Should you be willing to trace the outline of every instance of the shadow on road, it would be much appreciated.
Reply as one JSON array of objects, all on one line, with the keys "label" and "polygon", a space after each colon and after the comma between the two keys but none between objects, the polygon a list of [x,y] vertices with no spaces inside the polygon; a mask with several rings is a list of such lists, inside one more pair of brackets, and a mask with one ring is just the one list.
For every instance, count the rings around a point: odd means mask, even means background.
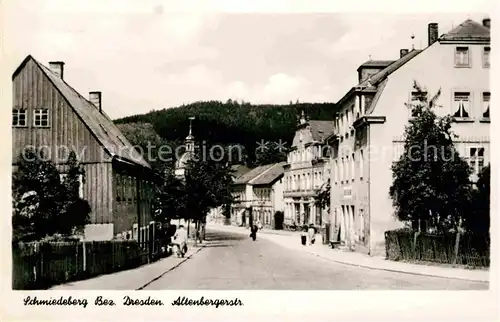
[{"label": "shadow on road", "polygon": [[228,241],[239,241],[247,238],[249,238],[245,236],[240,234],[234,233],[228,233],[212,232],[210,231],[206,233],[206,241],[223,241],[221,240]]}]

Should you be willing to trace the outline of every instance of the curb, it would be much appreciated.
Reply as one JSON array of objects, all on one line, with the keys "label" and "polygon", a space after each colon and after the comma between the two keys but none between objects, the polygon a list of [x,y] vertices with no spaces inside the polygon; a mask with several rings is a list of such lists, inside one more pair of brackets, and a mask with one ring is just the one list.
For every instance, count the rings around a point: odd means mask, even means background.
[{"label": "curb", "polygon": [[[330,261],[341,264],[369,269],[386,271],[390,272],[407,274],[412,275],[440,278],[455,280],[459,280],[473,282],[486,283],[490,283],[489,278],[488,280],[480,279],[472,279],[468,278],[454,277],[432,274],[421,273],[409,271],[395,269],[376,267],[359,264],[354,263],[330,258],[317,253],[306,250],[304,251],[311,255]],[[226,229],[227,232],[243,233],[243,231],[234,230],[230,229]],[[261,235],[279,235],[281,234],[266,233],[262,231]],[[213,226],[209,228],[216,230],[220,227]],[[267,240],[276,244],[280,244],[268,239]],[[224,225],[220,229],[224,230]]]},{"label": "curb", "polygon": [[135,290],[137,291],[142,290],[149,285],[164,276],[164,275],[180,266],[180,265],[190,258],[195,254],[202,250],[205,246],[207,244],[202,244],[196,251],[192,252],[189,256],[185,257],[176,264],[165,271],[158,276],[154,278]]}]

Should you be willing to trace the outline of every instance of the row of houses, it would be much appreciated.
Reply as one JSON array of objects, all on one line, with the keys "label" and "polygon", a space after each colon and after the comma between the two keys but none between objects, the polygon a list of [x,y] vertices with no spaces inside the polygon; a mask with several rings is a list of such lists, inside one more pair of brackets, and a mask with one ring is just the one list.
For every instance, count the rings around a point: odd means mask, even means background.
[{"label": "row of houses", "polygon": [[[392,202],[389,196],[389,188],[392,183],[392,164],[400,158],[404,146],[403,133],[409,119],[415,116],[411,108],[418,99],[414,84],[420,84],[430,97],[441,91],[434,110],[438,116],[453,115],[453,130],[458,136],[455,140],[457,149],[474,169],[474,178],[489,161],[490,149],[490,86],[489,82],[490,64],[490,19],[485,19],[480,23],[468,19],[447,33],[439,35],[438,24],[428,23],[428,46],[423,49],[401,49],[396,60],[370,60],[360,65],[357,70],[358,82],[337,102],[330,121],[308,120],[302,114],[286,163],[261,166],[235,179],[234,192],[241,202],[232,206],[232,223],[239,225],[248,225],[255,217],[262,223],[273,228],[281,225],[281,219],[273,217],[276,212],[284,212],[283,224],[288,225],[314,224],[319,227],[329,227],[328,238],[339,241],[350,249],[373,255],[379,255],[385,252],[385,231],[403,226],[393,216]],[[315,206],[314,195],[330,182],[330,209],[323,209]]]}]

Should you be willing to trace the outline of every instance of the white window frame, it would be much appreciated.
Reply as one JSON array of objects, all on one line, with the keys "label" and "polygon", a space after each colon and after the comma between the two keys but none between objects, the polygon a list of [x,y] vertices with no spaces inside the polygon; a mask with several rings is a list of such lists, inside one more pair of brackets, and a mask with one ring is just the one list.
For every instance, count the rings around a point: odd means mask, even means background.
[{"label": "white window frame", "polygon": [[483,68],[490,68],[491,51],[491,47],[489,46],[484,46],[482,52],[482,62]]},{"label": "white window frame", "polygon": [[364,152],[362,149],[358,152],[360,153],[359,158],[359,174],[360,180],[362,180],[364,175]]},{"label": "white window frame", "polygon": [[339,180],[339,170],[338,162],[337,158],[334,162],[334,182],[336,185]]},{"label": "white window frame", "polygon": [[[12,126],[15,127],[27,127],[28,125],[28,114],[26,109],[19,108],[15,108],[12,112]],[[24,117],[24,124],[20,124],[20,116],[23,115]],[[18,122],[14,122],[14,117],[18,118],[15,120]]]},{"label": "white window frame", "polygon": [[[457,46],[456,48],[455,46],[454,57],[454,61],[455,67],[462,68],[466,68],[471,67],[471,51],[469,47],[467,46]],[[460,54],[460,52],[464,52],[467,54]]]},{"label": "white window frame", "polygon": [[482,169],[485,165],[485,150],[484,146],[472,146],[468,148],[468,162],[471,167],[472,167],[473,171],[473,175],[476,179]]},{"label": "white window frame", "polygon": [[351,160],[351,180],[354,181],[355,179],[355,155],[356,154],[352,153]]},{"label": "white window frame", "polygon": [[[490,107],[491,107],[490,103],[491,97],[491,93],[489,92],[483,92],[482,95],[482,118],[484,118],[489,119],[490,117],[489,112],[490,114]],[[489,115],[485,116],[485,115],[487,111]]]},{"label": "white window frame", "polygon": [[[454,91],[453,93],[452,104],[453,108],[452,113],[453,117],[461,119],[470,119],[471,117],[472,105],[472,93],[467,91]],[[462,115],[457,116],[455,115],[460,109],[460,104],[464,104],[466,101],[467,103],[464,107],[465,112],[469,115],[466,116]],[[467,100],[463,99],[467,96]]]},{"label": "white window frame", "polygon": [[[425,106],[426,105],[426,101],[421,101],[418,96],[418,92],[416,91],[411,91],[410,94],[409,104],[410,106],[409,116],[410,118],[414,118],[418,116],[419,115],[414,115],[414,110],[416,106],[421,105]],[[425,91],[424,91],[420,94],[422,95],[426,98],[428,93]]]},{"label": "white window frame", "polygon": [[[33,110],[33,127],[42,128],[46,128],[50,127],[50,114],[49,109],[45,108],[39,108],[41,109],[37,109]],[[45,125],[42,124],[43,116],[46,115],[47,119],[47,124]],[[37,120],[40,121],[40,124],[37,124]]]}]

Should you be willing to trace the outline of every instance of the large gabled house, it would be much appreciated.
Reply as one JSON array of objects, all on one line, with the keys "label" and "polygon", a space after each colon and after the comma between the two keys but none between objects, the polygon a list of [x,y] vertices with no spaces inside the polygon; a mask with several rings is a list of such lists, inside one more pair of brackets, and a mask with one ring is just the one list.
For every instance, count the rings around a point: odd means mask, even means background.
[{"label": "large gabled house", "polygon": [[85,227],[85,240],[107,240],[128,235],[132,238],[142,241],[152,238],[152,198],[155,178],[149,164],[134,148],[103,110],[101,92],[90,92],[88,99],[82,96],[64,80],[64,62],[50,62],[48,68],[29,55],[22,62],[12,75],[13,92],[12,113],[12,164],[14,172],[23,150],[30,146],[44,150],[44,155],[50,157],[62,174],[66,171],[66,161],[71,150],[75,152],[84,170],[84,176],[80,191],[81,197],[89,202],[91,207],[91,223]]},{"label": "large gabled house", "polygon": [[330,176],[329,157],[330,149],[326,140],[334,130],[333,121],[317,120],[307,120],[303,112],[302,114],[294,136],[293,142],[287,157],[287,164],[285,165],[284,182],[284,191],[285,213],[284,219],[285,225],[294,226],[313,224],[319,228],[325,225],[328,219],[327,210],[316,206],[315,200],[318,190],[322,189],[327,183]]}]

